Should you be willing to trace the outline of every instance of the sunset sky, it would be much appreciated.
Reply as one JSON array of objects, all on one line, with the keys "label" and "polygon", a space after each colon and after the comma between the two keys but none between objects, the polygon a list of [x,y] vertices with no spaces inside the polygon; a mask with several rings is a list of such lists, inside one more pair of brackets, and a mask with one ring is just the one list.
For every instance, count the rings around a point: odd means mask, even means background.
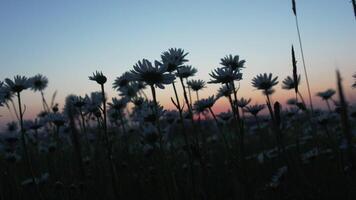
[{"label": "sunset sky", "polygon": [[[220,59],[228,54],[237,54],[247,61],[239,93],[240,97],[253,98],[253,102],[263,103],[264,99],[260,92],[251,88],[251,79],[259,73],[270,72],[279,77],[280,82],[292,72],[290,51],[291,45],[295,44],[299,70],[302,75],[302,93],[306,92],[305,82],[294,18],[289,0],[233,0],[229,1],[189,0],[171,1],[167,0],[115,1],[65,0],[57,1],[39,0],[33,1],[1,0],[0,5],[0,80],[17,75],[31,76],[40,73],[49,78],[49,86],[45,92],[48,100],[56,89],[58,93],[56,100],[62,107],[65,95],[72,94],[83,95],[100,89],[97,84],[87,79],[96,70],[102,70],[108,78],[107,90],[110,97],[117,95],[111,88],[115,78],[131,68],[139,59],[146,58],[152,61],[159,59],[162,52],[172,47],[182,48],[189,53],[188,58],[190,64],[198,69],[198,78],[208,81],[210,71],[219,65]],[[297,7],[306,60],[313,96],[318,107],[324,106],[314,93],[330,88],[335,88],[335,69],[340,69],[349,102],[356,102],[355,90],[351,90],[352,75],[356,70],[356,24],[350,0],[297,0]],[[30,118],[40,111],[40,94],[26,91],[24,101],[26,108],[25,118]],[[170,85],[166,90],[158,90],[158,97],[161,103],[168,108],[172,107],[169,97],[173,95]],[[272,99],[284,102],[294,95],[290,92],[281,90],[281,84]],[[0,107],[0,125],[12,119],[6,108]],[[200,95],[206,97],[215,93],[219,85],[209,85]],[[214,109],[218,111],[227,109],[226,100],[220,100]]]}]

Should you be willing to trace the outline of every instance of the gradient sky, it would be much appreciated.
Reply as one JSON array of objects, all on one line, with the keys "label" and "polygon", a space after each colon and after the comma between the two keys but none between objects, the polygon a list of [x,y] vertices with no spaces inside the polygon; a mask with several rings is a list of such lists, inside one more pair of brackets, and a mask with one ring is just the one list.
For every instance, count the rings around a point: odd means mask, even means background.
[{"label": "gradient sky", "polygon": [[[253,102],[264,103],[263,96],[251,87],[251,79],[258,73],[271,72],[279,77],[280,82],[291,73],[290,47],[293,43],[296,47],[299,71],[302,72],[300,55],[294,18],[289,0],[233,0],[229,1],[189,0],[171,1],[167,0],[115,1],[63,0],[59,1],[37,0],[30,1],[18,0],[0,0],[0,80],[19,74],[29,76],[40,73],[48,77],[50,82],[46,94],[48,100],[54,91],[58,91],[56,101],[62,105],[65,96],[72,93],[82,95],[99,89],[97,84],[88,80],[88,76],[95,70],[101,70],[108,76],[109,84],[107,85],[109,96],[116,96],[115,92],[110,88],[115,77],[130,69],[139,59],[146,58],[150,60],[159,59],[162,52],[172,47],[184,48],[188,53],[189,63],[199,70],[197,78],[209,80],[208,72],[219,65],[220,58],[228,54],[238,54],[242,58],[247,60],[246,67],[243,71],[244,79],[241,83],[240,96],[254,98]],[[356,70],[356,24],[350,0],[296,0],[307,65],[313,94],[328,88],[335,88],[335,69],[339,68],[343,76],[349,101],[356,102],[355,90],[351,91],[352,75]],[[32,117],[40,108],[40,95],[26,90],[24,102],[28,108],[24,117]],[[158,90],[158,99],[167,107],[172,107],[169,97],[173,94],[169,85],[166,90]],[[293,96],[291,92],[278,90],[273,98],[282,102]],[[12,119],[5,108],[0,108],[0,124]],[[211,85],[200,94],[204,97],[215,93],[218,85]],[[214,110],[226,110],[224,100],[220,100]],[[302,91],[306,92],[303,76]],[[314,97],[317,104],[321,107],[320,101]]]}]

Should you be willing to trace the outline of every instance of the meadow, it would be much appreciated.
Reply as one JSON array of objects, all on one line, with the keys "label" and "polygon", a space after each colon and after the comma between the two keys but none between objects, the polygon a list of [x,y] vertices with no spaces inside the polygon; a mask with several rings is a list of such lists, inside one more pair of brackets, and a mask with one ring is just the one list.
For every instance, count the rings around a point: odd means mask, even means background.
[{"label": "meadow", "polygon": [[[7,131],[1,134],[0,158],[1,178],[1,199],[351,199],[355,199],[355,143],[354,138],[356,113],[345,98],[340,75],[337,71],[337,90],[329,89],[316,94],[325,101],[328,110],[315,110],[306,103],[298,88],[301,78],[297,71],[297,64],[292,47],[291,76],[286,77],[281,83],[283,89],[290,90],[291,97],[283,109],[278,101],[273,102],[271,97],[279,83],[278,78],[270,73],[257,74],[250,83],[265,95],[266,104],[253,104],[239,93],[238,83],[242,80],[245,61],[238,56],[229,55],[221,59],[221,66],[212,71],[208,83],[193,77],[198,70],[188,64],[187,53],[182,49],[172,48],[161,54],[161,60],[152,63],[145,59],[137,62],[131,70],[116,78],[112,86],[120,95],[109,100],[106,96],[107,78],[102,72],[94,72],[88,79],[97,83],[99,90],[84,96],[68,95],[63,110],[59,110],[54,100],[47,101],[43,95],[49,80],[41,74],[32,77],[16,76],[1,83],[1,105],[15,115],[18,120],[7,124]],[[34,120],[24,120],[23,115],[29,103],[21,102],[21,93],[28,89],[41,94],[43,109]],[[176,110],[165,110],[159,103],[156,93],[163,91],[165,87],[173,87],[175,92],[172,102]],[[215,95],[199,99],[199,92],[209,84],[221,84],[220,88]],[[218,98],[223,98],[230,103],[230,109],[221,113],[214,113],[214,104]],[[268,110],[269,115],[260,115],[263,109]],[[176,92],[178,87],[182,87],[183,95]]]}]

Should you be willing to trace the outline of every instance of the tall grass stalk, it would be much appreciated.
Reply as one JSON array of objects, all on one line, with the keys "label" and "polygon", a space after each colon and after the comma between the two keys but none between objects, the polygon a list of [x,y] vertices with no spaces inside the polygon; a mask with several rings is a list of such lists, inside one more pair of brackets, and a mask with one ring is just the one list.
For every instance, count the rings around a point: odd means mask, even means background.
[{"label": "tall grass stalk", "polygon": [[312,113],[314,112],[312,99],[311,92],[308,75],[306,67],[305,59],[304,54],[302,42],[300,30],[299,26],[298,17],[297,13],[295,0],[292,0],[292,9],[295,17],[295,21],[298,37],[299,44],[301,53],[303,66],[306,82],[308,91],[309,101],[310,106]]}]

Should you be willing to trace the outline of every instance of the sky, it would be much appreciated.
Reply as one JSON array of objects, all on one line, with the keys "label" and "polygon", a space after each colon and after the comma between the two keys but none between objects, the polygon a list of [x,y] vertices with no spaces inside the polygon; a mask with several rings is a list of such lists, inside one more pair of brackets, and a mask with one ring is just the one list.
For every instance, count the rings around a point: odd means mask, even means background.
[{"label": "sky", "polygon": [[[94,71],[101,70],[108,78],[107,90],[109,98],[118,95],[111,87],[115,78],[131,68],[139,60],[145,58],[153,61],[160,58],[161,53],[172,47],[182,48],[188,53],[189,64],[199,69],[196,78],[208,81],[210,71],[219,66],[220,59],[229,54],[237,55],[246,60],[246,67],[243,71],[243,79],[240,83],[239,97],[252,98],[252,103],[261,103],[265,101],[260,91],[256,91],[251,85],[251,78],[260,73],[270,72],[279,77],[280,82],[292,72],[290,49],[292,44],[295,45],[299,71],[302,75],[301,89],[306,99],[306,88],[294,18],[289,0],[214,0],[182,0],[178,1],[164,0],[121,0],[110,1],[78,0],[74,1],[70,0],[53,1],[43,0],[0,0],[0,80],[17,75],[33,76],[39,72],[49,78],[49,86],[44,93],[49,101],[53,93],[57,91],[56,101],[62,106],[65,98],[68,94],[82,95],[99,90],[99,85],[87,79]],[[355,90],[351,89],[352,75],[356,70],[356,24],[350,0],[296,0],[306,62],[314,102],[319,108],[325,105],[315,96],[317,92],[336,87],[335,70],[340,69],[349,102],[356,102]],[[24,91],[24,102],[26,109],[25,118],[31,118],[41,110],[41,94],[30,91]],[[166,108],[173,108],[169,98],[173,95],[171,86],[167,86],[165,90],[158,90],[158,99]],[[279,84],[273,98],[283,103],[289,98],[294,97],[291,91],[282,91]],[[0,125],[15,119],[6,108],[0,108]],[[219,85],[209,85],[201,92],[200,97],[206,97],[215,93]],[[227,101],[221,99],[214,108],[217,112],[227,110]]]}]

